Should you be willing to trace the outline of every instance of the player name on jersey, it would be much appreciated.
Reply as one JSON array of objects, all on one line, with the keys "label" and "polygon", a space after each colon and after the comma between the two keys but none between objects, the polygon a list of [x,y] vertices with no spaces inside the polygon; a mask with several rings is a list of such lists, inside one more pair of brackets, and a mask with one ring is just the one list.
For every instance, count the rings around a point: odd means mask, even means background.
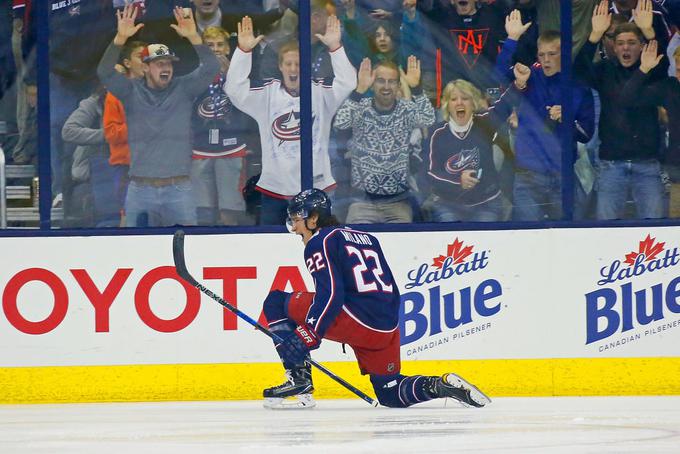
[{"label": "player name on jersey", "polygon": [[357,233],[345,230],[341,230],[342,235],[344,236],[345,240],[356,244],[365,245],[372,245],[371,239],[370,239],[369,235],[361,233]]}]

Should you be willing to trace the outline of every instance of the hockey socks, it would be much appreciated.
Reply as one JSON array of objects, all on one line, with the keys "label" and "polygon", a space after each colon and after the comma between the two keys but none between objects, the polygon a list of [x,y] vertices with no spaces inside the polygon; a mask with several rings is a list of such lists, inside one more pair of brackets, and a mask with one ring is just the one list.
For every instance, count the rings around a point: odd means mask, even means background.
[{"label": "hockey socks", "polygon": [[377,397],[381,405],[389,407],[402,408],[430,400],[436,397],[431,395],[429,391],[429,381],[430,377],[420,375],[408,376],[399,374],[390,376],[380,375],[371,375],[370,379]]},{"label": "hockey socks", "polygon": [[406,376],[400,374],[388,376],[371,375],[371,380],[378,399],[381,404],[388,407],[402,408],[437,398],[454,398],[465,406],[482,407],[491,402],[491,399],[475,386],[456,374],[448,373],[441,376],[424,376],[420,375]]}]

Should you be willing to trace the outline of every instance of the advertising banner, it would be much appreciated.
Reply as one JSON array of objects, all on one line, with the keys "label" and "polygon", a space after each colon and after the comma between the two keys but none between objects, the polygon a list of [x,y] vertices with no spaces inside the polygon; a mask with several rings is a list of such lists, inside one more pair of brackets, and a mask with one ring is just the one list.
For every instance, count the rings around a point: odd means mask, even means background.
[{"label": "advertising banner", "polygon": [[[594,357],[680,357],[680,229],[673,227],[657,228],[573,229],[494,231],[379,233],[379,237],[400,289],[401,305],[402,360],[589,358]],[[0,338],[0,367],[162,364],[269,363],[278,361],[269,339],[183,281],[174,273],[171,236],[119,236],[115,237],[2,238]],[[188,235],[185,247],[188,267],[195,278],[252,317],[261,319],[261,303],[271,289],[313,291],[313,284],[303,261],[303,245],[298,237],[288,234],[260,234],[256,235]],[[352,361],[350,348],[345,354],[337,343],[324,342],[317,357],[321,361]]]}]

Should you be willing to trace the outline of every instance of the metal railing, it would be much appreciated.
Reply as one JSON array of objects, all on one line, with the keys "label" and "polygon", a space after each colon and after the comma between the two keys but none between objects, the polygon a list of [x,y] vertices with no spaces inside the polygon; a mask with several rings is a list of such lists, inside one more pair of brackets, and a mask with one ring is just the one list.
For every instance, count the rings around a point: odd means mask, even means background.
[{"label": "metal railing", "polygon": [[7,228],[7,209],[6,184],[7,180],[6,179],[5,158],[4,151],[0,145],[0,228],[4,229]]}]

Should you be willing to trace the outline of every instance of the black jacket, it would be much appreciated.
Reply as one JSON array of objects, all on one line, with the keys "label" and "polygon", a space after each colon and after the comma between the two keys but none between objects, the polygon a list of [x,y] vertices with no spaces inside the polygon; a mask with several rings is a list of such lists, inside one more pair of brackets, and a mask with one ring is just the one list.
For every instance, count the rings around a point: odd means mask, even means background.
[{"label": "black jacket", "polygon": [[[625,69],[617,60],[604,59],[597,63],[593,63],[596,45],[587,41],[577,56],[574,67],[574,74],[587,85],[597,90],[600,96],[601,110],[599,122],[600,158],[606,160],[636,160],[659,159],[660,145],[660,129],[656,107],[646,102],[634,107],[627,107],[622,101],[622,96],[626,83],[638,71],[639,63]],[[653,81],[664,77],[668,67],[666,63],[656,67],[649,76]]]},{"label": "black jacket", "polygon": [[668,116],[669,145],[665,160],[668,164],[680,165],[680,81],[675,78],[669,77],[648,85],[649,73],[645,74],[640,71],[636,71],[626,84],[622,94],[621,101],[624,105],[633,107],[640,106],[661,106],[666,109]]}]

